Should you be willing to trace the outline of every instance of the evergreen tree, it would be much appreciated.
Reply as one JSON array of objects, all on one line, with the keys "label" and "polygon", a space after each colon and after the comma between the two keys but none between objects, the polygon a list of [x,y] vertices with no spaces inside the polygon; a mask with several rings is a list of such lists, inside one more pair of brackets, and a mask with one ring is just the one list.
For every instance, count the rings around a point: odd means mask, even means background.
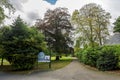
[{"label": "evergreen tree", "polygon": [[2,44],[4,48],[5,52],[4,55],[6,60],[7,59],[9,61],[12,66],[16,69],[21,69],[19,70],[26,69],[32,69],[30,68],[34,67],[35,61],[36,63],[38,53],[41,51],[42,51],[43,43],[45,46],[44,42],[45,44],[44,40],[44,36],[39,32],[38,31],[37,29],[29,27],[25,23],[20,17],[18,17],[11,26],[10,30],[7,31],[3,33],[2,38]]}]

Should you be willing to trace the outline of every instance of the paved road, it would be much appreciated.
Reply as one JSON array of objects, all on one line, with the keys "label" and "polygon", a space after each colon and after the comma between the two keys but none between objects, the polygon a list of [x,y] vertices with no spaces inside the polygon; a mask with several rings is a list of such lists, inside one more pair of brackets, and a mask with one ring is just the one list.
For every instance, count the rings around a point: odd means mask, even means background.
[{"label": "paved road", "polygon": [[0,80],[120,80],[120,74],[116,74],[103,72],[95,70],[90,69],[85,67],[76,60],[75,60],[72,62],[67,66],[61,69],[54,71],[42,72],[38,72],[30,74],[25,75],[11,74],[0,72]]}]

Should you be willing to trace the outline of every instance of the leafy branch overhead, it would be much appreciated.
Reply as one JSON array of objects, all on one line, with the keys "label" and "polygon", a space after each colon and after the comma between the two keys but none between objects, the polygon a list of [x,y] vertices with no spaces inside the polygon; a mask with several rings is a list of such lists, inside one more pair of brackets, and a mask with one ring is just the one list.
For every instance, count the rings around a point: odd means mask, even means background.
[{"label": "leafy branch overhead", "polygon": [[2,21],[7,17],[9,16],[5,15],[4,9],[8,9],[10,14],[12,11],[14,13],[15,12],[15,8],[11,5],[9,0],[0,0],[0,24],[4,22]]}]

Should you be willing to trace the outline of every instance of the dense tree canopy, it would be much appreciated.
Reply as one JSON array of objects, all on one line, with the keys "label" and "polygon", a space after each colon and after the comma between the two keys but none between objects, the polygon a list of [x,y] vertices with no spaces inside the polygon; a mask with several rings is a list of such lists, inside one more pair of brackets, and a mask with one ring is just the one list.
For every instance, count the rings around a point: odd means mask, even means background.
[{"label": "dense tree canopy", "polygon": [[[25,23],[19,16],[10,27],[6,28],[5,29],[3,33],[2,32],[1,45],[3,45],[4,50],[5,50],[4,54],[4,58],[9,61],[12,65],[17,66],[18,69],[28,69],[32,67],[36,61],[37,60],[37,56],[40,51],[42,51],[42,47],[45,47],[44,36],[35,28],[28,27],[26,23],[25,25]],[[31,60],[33,56],[34,57],[36,57],[32,60]],[[16,62],[16,61],[20,61],[21,62]],[[23,61],[25,60],[28,62]],[[27,64],[32,63],[29,65]],[[28,61],[29,59],[30,61]]]},{"label": "dense tree canopy", "polygon": [[120,15],[113,24],[115,25],[114,28],[114,32],[120,32]]},{"label": "dense tree canopy", "polygon": [[73,28],[70,22],[70,15],[68,13],[67,8],[57,8],[53,10],[48,9],[50,10],[46,10],[48,11],[46,12],[43,20],[40,19],[36,24],[41,31],[45,34],[46,40],[48,44],[49,47],[55,52],[60,54],[61,53],[69,53],[70,49],[70,45],[74,44],[73,43],[70,37],[71,36],[71,32]]},{"label": "dense tree canopy", "polygon": [[9,27],[7,26],[3,26],[5,27],[1,27],[0,30],[0,58],[2,58],[1,61],[1,66],[3,66],[3,62],[5,50],[3,44],[2,46],[2,42],[3,38],[2,40],[3,33],[7,32],[8,30],[9,32]]},{"label": "dense tree canopy", "polygon": [[107,12],[101,8],[101,6],[94,3],[89,3],[91,4],[87,4],[83,6],[80,10],[75,10],[72,15],[72,21],[75,26],[77,26],[76,31],[78,34],[79,32],[79,39],[78,37],[77,42],[80,41],[79,44],[85,46],[83,45],[88,45],[88,44],[92,46],[94,46],[96,42],[97,43],[100,45],[102,45],[104,42],[104,40],[108,34],[108,28],[107,28],[109,24],[109,20],[111,16],[110,17],[110,13]]}]

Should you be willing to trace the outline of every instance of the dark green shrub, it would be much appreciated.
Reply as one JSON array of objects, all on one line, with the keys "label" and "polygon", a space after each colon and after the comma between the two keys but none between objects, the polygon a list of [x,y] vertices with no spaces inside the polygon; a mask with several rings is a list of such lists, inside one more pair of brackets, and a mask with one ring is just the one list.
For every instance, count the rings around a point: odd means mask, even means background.
[{"label": "dark green shrub", "polygon": [[84,63],[91,66],[96,67],[96,62],[100,53],[100,51],[96,48],[87,48],[85,52],[83,54],[83,63]]},{"label": "dark green shrub", "polygon": [[85,64],[95,67],[99,68],[98,69],[103,71],[108,70],[113,70],[119,67],[118,62],[119,64],[120,56],[120,45],[109,45],[100,47],[92,48],[90,47],[80,50],[81,51],[77,53],[77,55],[80,61]]},{"label": "dark green shrub", "polygon": [[88,48],[81,50],[79,50],[81,51],[77,53],[78,59],[79,57],[80,62],[84,62],[83,63],[91,66],[96,67],[96,62],[100,53],[100,51],[101,47],[91,48],[93,47],[88,47]]},{"label": "dark green shrub", "polygon": [[80,51],[76,53],[76,55],[80,62],[82,62],[82,55],[84,50],[82,48]]},{"label": "dark green shrub", "polygon": [[119,58],[119,62],[120,60],[120,45],[114,45],[113,48],[114,48],[116,52],[115,53]]},{"label": "dark green shrub", "polygon": [[19,16],[15,21],[10,27],[10,29],[5,30],[2,34],[2,45],[4,49],[4,51],[5,51],[3,55],[6,60],[10,63],[15,70],[23,70],[28,69],[26,70],[33,68],[34,64],[36,63],[37,57],[33,57],[35,56],[41,51],[45,50],[46,49],[46,45],[45,38],[42,33],[38,31],[35,27],[29,27]]},{"label": "dark green shrub", "polygon": [[27,56],[20,54],[15,54],[12,56],[10,56],[12,59],[11,63],[13,70],[28,70],[33,68],[36,62],[37,58],[36,57],[38,56],[32,55],[25,55]]},{"label": "dark green shrub", "polygon": [[80,62],[86,63],[86,57],[85,57],[88,52],[87,49],[82,49],[77,53],[77,57],[78,57]]},{"label": "dark green shrub", "polygon": [[98,59],[97,60],[97,67],[98,69],[103,71],[116,69],[118,65],[118,57],[114,54],[115,52],[114,48],[113,48],[110,46],[104,46],[102,50],[102,53],[100,54]]}]

